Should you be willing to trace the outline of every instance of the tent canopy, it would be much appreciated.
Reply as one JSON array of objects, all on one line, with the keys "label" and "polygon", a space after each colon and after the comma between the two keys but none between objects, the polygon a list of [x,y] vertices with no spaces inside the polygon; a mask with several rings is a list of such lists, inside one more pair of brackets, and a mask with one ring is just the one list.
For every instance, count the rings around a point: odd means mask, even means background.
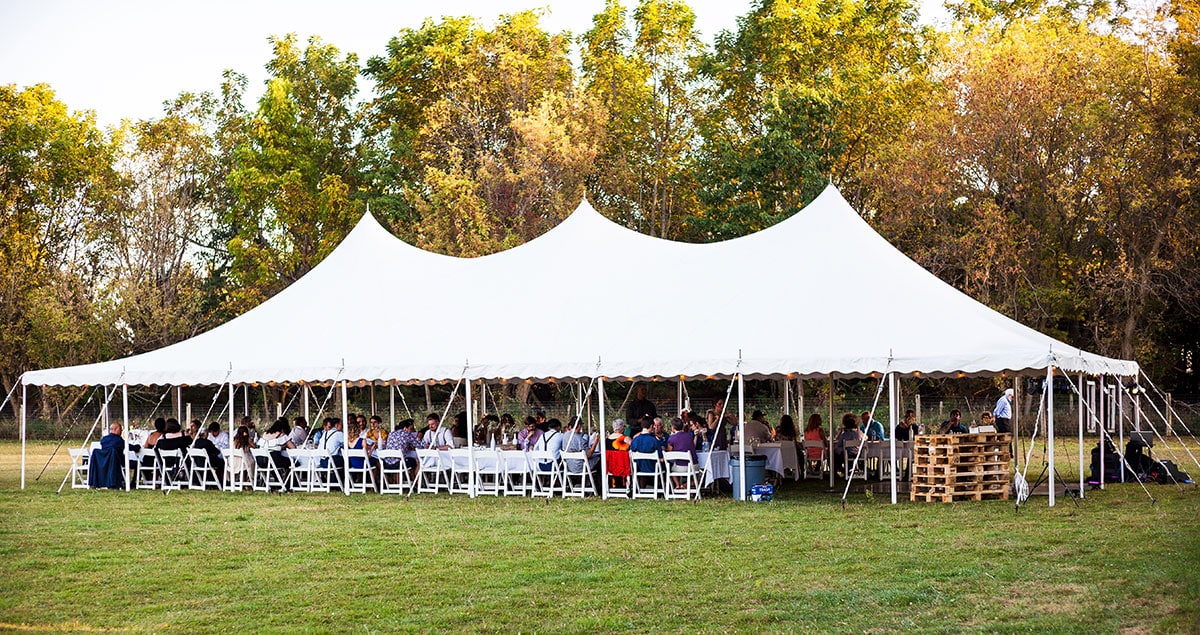
[{"label": "tent canopy", "polygon": [[1027,327],[970,298],[917,265],[870,228],[831,185],[813,203],[778,225],[744,237],[711,244],[680,243],[642,235],[607,220],[586,202],[553,230],[517,248],[477,258],[456,258],[426,252],[394,238],[368,212],[342,243],[307,275],[254,309],[212,330],[162,349],[108,362],[24,373],[23,382],[34,385],[187,385],[264,382],[396,381],[407,382],[467,379],[571,379],[585,377],[726,377],[739,372],[749,377],[864,375],[891,371],[932,375],[1030,373],[1052,366],[1071,372],[1134,376],[1138,364],[1084,352]]}]

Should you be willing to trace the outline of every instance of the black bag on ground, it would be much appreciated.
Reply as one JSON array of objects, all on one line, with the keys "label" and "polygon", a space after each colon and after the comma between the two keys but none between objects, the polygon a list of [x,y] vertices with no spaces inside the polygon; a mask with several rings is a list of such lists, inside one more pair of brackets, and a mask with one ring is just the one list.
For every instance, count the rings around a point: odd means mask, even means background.
[{"label": "black bag on ground", "polygon": [[1183,484],[1192,482],[1190,476],[1186,473],[1180,470],[1172,461],[1166,460],[1161,460],[1152,465],[1149,474],[1155,481],[1161,484],[1167,484],[1176,483]]}]

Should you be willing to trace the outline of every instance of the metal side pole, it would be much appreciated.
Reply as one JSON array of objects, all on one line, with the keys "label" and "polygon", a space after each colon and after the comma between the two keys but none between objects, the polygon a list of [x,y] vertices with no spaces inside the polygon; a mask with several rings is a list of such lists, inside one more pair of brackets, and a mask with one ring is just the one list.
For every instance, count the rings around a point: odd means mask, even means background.
[{"label": "metal side pole", "polygon": [[1079,466],[1079,497],[1083,499],[1085,490],[1084,457],[1084,381],[1083,374],[1080,373],[1077,380],[1078,386],[1078,395],[1076,401],[1078,405],[1078,442],[1079,448],[1078,452]]},{"label": "metal side pole", "polygon": [[738,388],[739,432],[739,484],[740,492],[735,492],[735,496],[740,494],[742,502],[745,502],[749,500],[747,493],[749,489],[746,482],[746,465],[744,423],[745,425],[744,390],[744,376],[739,372],[737,376]]},{"label": "metal side pole", "polygon": [[309,385],[306,383],[302,386],[303,412],[303,416],[305,421],[309,427],[309,435],[312,436],[314,423],[310,419],[310,402],[311,394]]},{"label": "metal side pole", "polygon": [[395,416],[395,388],[390,381],[389,384],[389,425],[392,430],[394,430],[396,425]]},{"label": "metal side pole", "polygon": [[834,444],[835,440],[834,419],[834,376],[831,372],[828,377],[828,396],[829,400],[828,409],[829,414],[828,423],[829,432],[828,437],[828,453],[829,483],[831,490],[835,485],[835,477]]},{"label": "metal side pole", "polygon": [[1047,375],[1046,380],[1048,384],[1046,391],[1047,407],[1047,420],[1048,468],[1049,472],[1048,487],[1048,506],[1055,507],[1056,471],[1054,453],[1054,434],[1053,387],[1054,368],[1051,363],[1047,369]]},{"label": "metal side pole", "polygon": [[890,430],[889,434],[890,454],[890,478],[891,500],[892,505],[897,504],[897,481],[896,470],[897,466],[896,453],[896,437],[895,433],[897,425],[898,395],[897,390],[896,373],[892,372],[888,374],[889,382]]},{"label": "metal side pole", "polygon": [[470,498],[475,498],[477,494],[476,489],[476,468],[473,433],[474,421],[473,411],[474,407],[471,387],[473,382],[468,379],[464,378],[464,382],[467,420],[466,424],[467,442],[469,462],[468,493]]},{"label": "metal side pole", "polygon": [[19,416],[21,445],[21,472],[20,487],[23,491],[26,486],[27,430],[27,387],[22,378],[21,385],[21,403]]},{"label": "metal side pole", "polygon": [[[128,439],[129,422],[128,409],[128,384],[122,384],[122,417],[123,425],[122,434]],[[130,491],[130,483],[131,479],[126,478],[126,491]]]},{"label": "metal side pole", "polygon": [[348,427],[348,413],[347,386],[347,380],[343,379],[340,385],[340,393],[342,421],[344,426]]},{"label": "metal side pole", "polygon": [[[1115,391],[1116,386],[1114,386],[1114,399],[1116,403],[1119,439],[1118,444],[1118,451],[1123,458],[1125,456],[1124,425],[1124,400],[1123,396]],[[1126,471],[1122,465],[1120,483],[1126,483],[1125,475]]]},{"label": "metal side pole", "polygon": [[[606,422],[605,399],[604,376],[598,376],[598,386],[599,390],[598,395],[599,421],[600,434],[604,439],[609,434]],[[606,500],[609,496],[609,476],[607,470],[607,449],[602,446],[601,463],[602,500]]]},{"label": "metal side pole", "polygon": [[1105,491],[1105,471],[1106,445],[1104,442],[1108,428],[1106,418],[1111,415],[1106,407],[1106,404],[1108,392],[1104,376],[1102,374],[1099,378],[1099,382],[1097,398],[1099,413],[1099,420],[1097,425],[1099,437],[1098,441],[1100,449],[1099,460],[1100,489]]}]

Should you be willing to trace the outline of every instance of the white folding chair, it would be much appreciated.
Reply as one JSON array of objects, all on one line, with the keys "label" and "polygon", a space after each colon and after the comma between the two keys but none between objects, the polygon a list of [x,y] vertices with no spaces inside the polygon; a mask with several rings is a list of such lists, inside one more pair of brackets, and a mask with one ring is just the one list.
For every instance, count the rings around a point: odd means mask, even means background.
[{"label": "white folding chair", "polygon": [[71,461],[71,484],[73,489],[84,489],[88,488],[88,473],[90,462],[90,449],[78,448],[69,448],[69,453]]},{"label": "white folding chair", "polygon": [[290,464],[290,468],[287,479],[291,491],[302,491],[309,492],[313,491],[315,473],[315,460],[312,450],[307,448],[296,448],[287,450],[287,456]]},{"label": "white folding chair", "polygon": [[450,492],[450,466],[446,465],[442,458],[440,451],[433,449],[417,449],[419,471],[417,481],[417,491],[421,493],[438,493],[442,491]]},{"label": "white folding chair", "polygon": [[[844,447],[843,454],[843,475],[849,480],[851,477],[864,480],[867,480],[867,467],[866,460],[868,451],[865,446],[856,464],[854,456],[858,455],[858,444],[850,445],[849,444]],[[853,467],[853,474],[850,473]]]},{"label": "white folding chair", "polygon": [[162,450],[155,452],[155,477],[162,490],[180,490],[186,485],[187,479],[186,474],[181,474],[186,468],[182,451],[178,449],[174,450]]},{"label": "white folding chair", "polygon": [[567,452],[563,451],[560,455],[563,485],[562,497],[578,497],[582,498],[589,494],[595,494],[595,484],[587,455],[584,451]]},{"label": "white folding chair", "polygon": [[[375,487],[374,471],[370,463],[370,457],[365,449],[342,448],[344,478],[343,483],[343,491],[348,495],[352,493],[366,493],[369,486],[373,491]],[[351,459],[361,462],[359,467],[353,467]]]},{"label": "white folding chair", "polygon": [[477,494],[491,494],[495,496],[499,496],[504,493],[505,487],[504,481],[506,469],[504,465],[505,461],[501,450],[477,450],[475,455]]},{"label": "white folding chair", "polygon": [[137,463],[135,485],[137,489],[156,489],[158,486],[158,460],[153,448],[142,448],[137,456]]},{"label": "white folding chair", "polygon": [[[803,443],[803,478],[807,479],[812,476],[819,480],[828,468],[828,446],[826,442],[819,440],[805,440]],[[810,450],[819,450],[820,457],[816,459],[811,458]]]},{"label": "white folding chair", "polygon": [[524,496],[530,493],[532,484],[529,465],[524,450],[503,450],[499,452],[502,461],[504,482],[504,495],[509,496]]},{"label": "white folding chair", "polygon": [[554,458],[552,453],[548,451],[529,451],[525,454],[532,481],[531,496],[553,497],[555,493],[563,491],[561,470],[559,464]]},{"label": "white folding chair", "polygon": [[331,454],[325,449],[320,448],[310,450],[313,472],[310,491],[318,492],[329,492],[336,488],[340,489],[342,485],[342,473],[337,467]]},{"label": "white folding chair", "polygon": [[263,491],[282,490],[286,488],[286,482],[274,461],[269,450],[265,448],[252,448],[251,452],[256,464],[255,476],[253,487],[254,491]]},{"label": "white folding chair", "polygon": [[255,470],[252,465],[247,465],[243,450],[236,450],[232,448],[223,448],[222,452],[225,460],[226,470],[225,479],[226,491],[243,491],[247,487],[253,487]]},{"label": "white folding chair", "polygon": [[190,488],[205,490],[211,485],[221,490],[222,484],[222,479],[213,466],[206,451],[200,448],[189,448],[187,455],[188,484]]},{"label": "white folding chair", "polygon": [[[632,499],[645,498],[653,499],[666,493],[663,481],[663,467],[659,455],[655,453],[643,453],[630,451],[632,491]],[[640,469],[647,466],[639,464],[638,461],[649,462],[650,466],[646,469]],[[646,479],[650,479],[650,484],[646,485]]]},{"label": "white folding chair", "polygon": [[[666,491],[665,498],[686,500],[694,498],[699,499],[702,480],[700,471],[690,452],[684,451],[668,451],[663,454],[665,471],[664,478]],[[680,485],[676,485],[676,480],[680,481]]]},{"label": "white folding chair", "polygon": [[[380,467],[380,479],[379,490],[381,494],[410,494],[413,489],[413,482],[408,468],[405,462],[403,450],[394,449],[390,450],[377,450],[377,454]],[[389,464],[388,459],[396,459],[395,463]]]}]

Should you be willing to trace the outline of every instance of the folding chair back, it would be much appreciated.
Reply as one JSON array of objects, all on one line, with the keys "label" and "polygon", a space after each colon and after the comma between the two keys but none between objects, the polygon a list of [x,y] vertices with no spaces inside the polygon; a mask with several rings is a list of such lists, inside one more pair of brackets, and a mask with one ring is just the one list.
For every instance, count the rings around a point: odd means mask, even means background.
[{"label": "folding chair back", "polygon": [[643,453],[630,451],[632,498],[655,498],[666,493],[663,481],[663,466],[657,453]]},{"label": "folding chair back", "polygon": [[[379,490],[381,494],[410,494],[413,488],[413,484],[409,470],[404,460],[404,452],[400,450],[385,450],[377,450],[376,455],[379,461],[380,471],[380,479]],[[395,460],[395,463],[389,464],[389,460]]]},{"label": "folding chair back", "polygon": [[90,450],[82,448],[69,448],[69,453],[71,461],[70,475],[71,485],[73,489],[84,489],[88,488],[88,472],[90,461]]},{"label": "folding chair back", "polygon": [[680,499],[684,500],[700,498],[701,472],[690,452],[681,451],[664,452],[665,487],[666,491],[665,497],[669,499]]},{"label": "folding chair back", "polygon": [[[368,489],[375,490],[374,471],[370,463],[370,458],[365,449],[342,448],[344,480],[343,485],[343,491],[348,495],[352,493],[366,493]],[[358,467],[353,466],[355,462],[359,463]]]},{"label": "folding chair back", "polygon": [[186,468],[181,450],[164,450],[156,451],[155,470],[157,480],[163,490],[180,490],[186,485],[187,479],[185,472]]},{"label": "folding chair back", "polygon": [[495,496],[499,496],[504,493],[505,488],[504,481],[505,469],[503,451],[499,450],[485,450],[475,450],[476,485],[478,494],[491,494]]},{"label": "folding chair back", "polygon": [[504,472],[504,492],[506,496],[525,496],[531,492],[532,482],[529,464],[524,451],[520,450],[502,450],[498,452]]},{"label": "folding chair back", "polygon": [[555,493],[563,491],[562,478],[560,466],[550,451],[527,451],[526,458],[532,481],[531,496],[553,497]]},{"label": "folding chair back", "polygon": [[417,481],[417,491],[421,493],[437,493],[441,491],[449,491],[450,487],[449,477],[450,467],[445,464],[439,451],[434,449],[416,449],[419,469]]},{"label": "folding chair back", "polygon": [[205,490],[211,485],[221,489],[221,478],[212,465],[205,450],[198,448],[189,448],[187,456],[188,483],[190,488]]},{"label": "folding chair back", "polygon": [[[812,476],[819,480],[828,468],[828,446],[826,442],[817,439],[803,441],[803,476],[806,480]],[[812,456],[819,454],[819,458],[811,458]]]},{"label": "folding chair back", "polygon": [[560,455],[563,484],[563,497],[584,497],[589,494],[595,494],[595,484],[586,452],[582,451],[569,452],[563,451]]}]

